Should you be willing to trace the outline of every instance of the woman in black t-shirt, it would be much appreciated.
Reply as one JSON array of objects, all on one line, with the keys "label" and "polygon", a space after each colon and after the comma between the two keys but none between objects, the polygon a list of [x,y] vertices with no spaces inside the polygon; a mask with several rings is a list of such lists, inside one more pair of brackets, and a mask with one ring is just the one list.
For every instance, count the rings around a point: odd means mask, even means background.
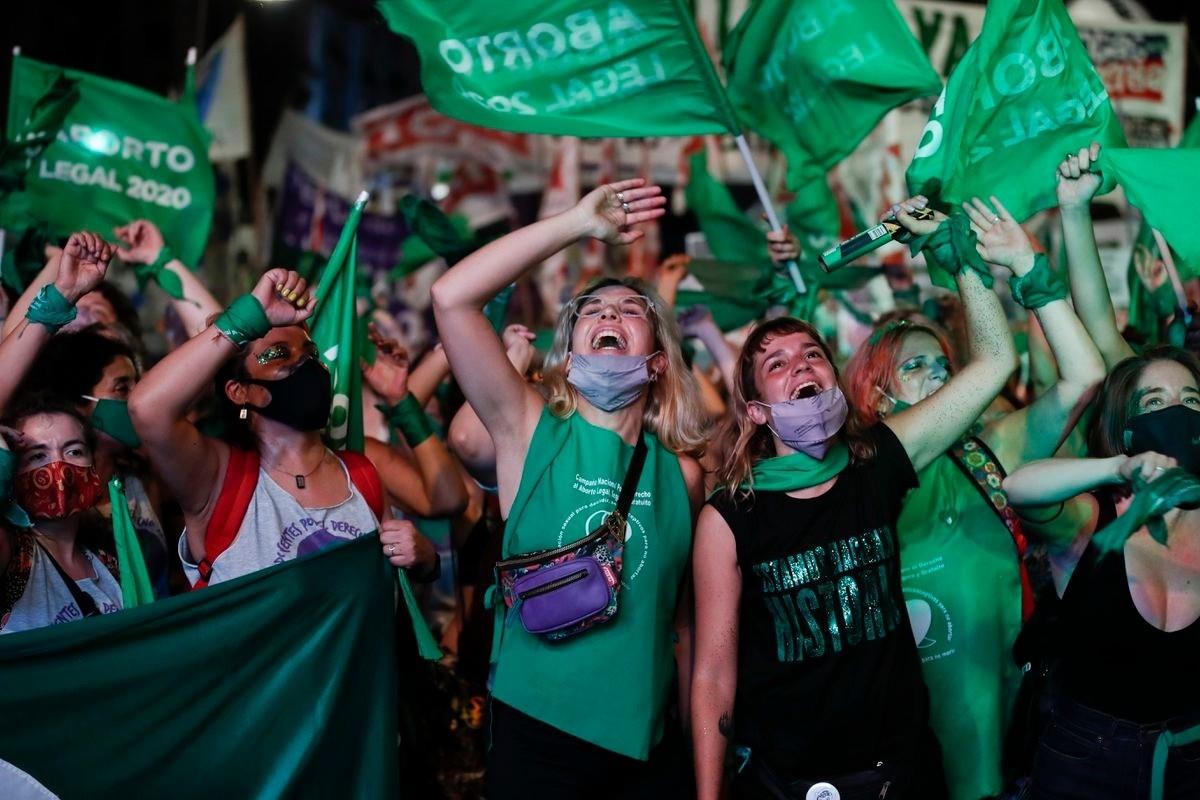
[{"label": "woman in black t-shirt", "polygon": [[[1017,361],[1000,302],[974,271],[964,270],[956,278],[970,325],[971,362],[929,399],[864,431],[846,421],[847,409],[828,346],[808,323],[785,317],[761,324],[749,336],[738,359],[724,462],[717,476],[725,488],[702,510],[695,537],[696,649],[691,708],[699,799],[714,800],[719,794],[728,747],[734,745],[736,797],[801,798],[824,782],[835,786],[844,800],[856,797],[937,797],[945,794],[936,747],[927,725],[927,698],[901,592],[894,527],[905,492],[917,484],[915,473],[958,439],[998,393]],[[932,232],[944,217],[925,223],[902,211],[899,221],[917,234]],[[1002,243],[989,241],[984,233],[978,250],[985,259],[997,259]],[[911,212],[924,198],[903,204]]]}]

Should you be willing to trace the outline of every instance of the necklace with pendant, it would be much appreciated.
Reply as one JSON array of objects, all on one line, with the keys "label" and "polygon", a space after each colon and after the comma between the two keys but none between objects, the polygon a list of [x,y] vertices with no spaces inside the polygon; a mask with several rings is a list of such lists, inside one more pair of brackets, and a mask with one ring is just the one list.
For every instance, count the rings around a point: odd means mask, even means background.
[{"label": "necklace with pendant", "polygon": [[296,474],[281,470],[273,466],[267,468],[281,474],[288,474],[293,476],[297,489],[306,489],[306,478],[312,475],[324,462],[328,451],[322,453],[322,457],[313,468],[306,473],[302,474]]}]

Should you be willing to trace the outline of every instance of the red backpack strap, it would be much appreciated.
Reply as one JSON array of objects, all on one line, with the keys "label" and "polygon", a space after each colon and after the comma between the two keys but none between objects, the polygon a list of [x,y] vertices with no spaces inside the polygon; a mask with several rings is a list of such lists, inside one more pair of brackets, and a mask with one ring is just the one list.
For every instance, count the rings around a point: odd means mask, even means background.
[{"label": "red backpack strap", "polygon": [[363,454],[345,450],[337,451],[337,455],[345,465],[354,485],[366,501],[378,520],[382,520],[384,505],[384,493],[382,483],[375,465]]},{"label": "red backpack strap", "polygon": [[208,585],[214,562],[232,543],[235,538],[247,511],[257,485],[260,461],[258,451],[231,448],[223,485],[205,534],[205,557],[198,563],[199,578],[192,588],[197,589]]}]

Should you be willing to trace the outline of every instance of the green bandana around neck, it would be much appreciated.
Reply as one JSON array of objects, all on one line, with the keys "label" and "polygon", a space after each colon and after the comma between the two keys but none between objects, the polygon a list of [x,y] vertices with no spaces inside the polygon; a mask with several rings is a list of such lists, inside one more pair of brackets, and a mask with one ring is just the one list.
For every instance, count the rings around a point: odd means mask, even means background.
[{"label": "green bandana around neck", "polygon": [[838,440],[832,444],[822,460],[802,452],[765,459],[755,464],[752,470],[754,490],[788,492],[820,485],[840,474],[850,463],[850,451],[844,441]]}]

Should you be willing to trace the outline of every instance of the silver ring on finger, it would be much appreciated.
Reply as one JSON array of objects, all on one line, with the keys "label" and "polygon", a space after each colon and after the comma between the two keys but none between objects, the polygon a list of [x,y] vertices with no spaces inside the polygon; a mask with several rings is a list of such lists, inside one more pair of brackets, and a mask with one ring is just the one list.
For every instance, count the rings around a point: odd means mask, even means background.
[{"label": "silver ring on finger", "polygon": [[1165,471],[1166,469],[1165,467],[1161,466],[1157,466],[1153,469],[1155,469],[1155,471]]},{"label": "silver ring on finger", "polygon": [[395,553],[396,545],[395,544],[388,544],[388,555],[393,557]]},{"label": "silver ring on finger", "polygon": [[997,223],[1000,221],[1000,217],[997,215],[993,215],[989,220],[993,223]]},{"label": "silver ring on finger", "polygon": [[624,212],[628,214],[631,210],[631,208],[630,204],[623,202],[622,203],[622,208]]}]

